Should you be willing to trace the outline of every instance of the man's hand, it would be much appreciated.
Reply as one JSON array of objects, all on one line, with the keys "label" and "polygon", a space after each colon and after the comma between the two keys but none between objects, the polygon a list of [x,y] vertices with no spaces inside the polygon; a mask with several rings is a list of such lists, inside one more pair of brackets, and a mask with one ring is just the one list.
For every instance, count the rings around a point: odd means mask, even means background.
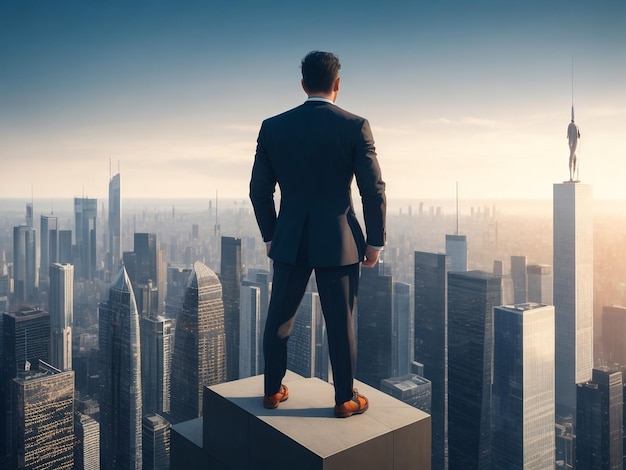
[{"label": "man's hand", "polygon": [[362,263],[362,267],[372,268],[377,264],[381,250],[377,250],[367,245],[365,252],[365,259]]}]

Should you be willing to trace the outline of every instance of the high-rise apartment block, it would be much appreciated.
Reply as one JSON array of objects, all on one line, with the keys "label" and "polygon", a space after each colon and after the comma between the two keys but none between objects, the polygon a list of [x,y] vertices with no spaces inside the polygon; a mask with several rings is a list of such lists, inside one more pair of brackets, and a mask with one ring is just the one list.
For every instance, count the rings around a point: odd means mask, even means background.
[{"label": "high-rise apartment block", "polygon": [[553,273],[554,288],[553,292],[556,321],[556,399],[557,415],[563,416],[570,415],[576,417],[576,384],[586,382],[591,379],[593,364],[593,235],[592,186],[574,182],[554,184],[553,201]]},{"label": "high-rise apartment block", "polygon": [[492,408],[492,468],[518,470],[530,469],[553,470],[555,462],[554,444],[555,440],[554,362],[554,307],[531,303],[494,307],[494,360]]},{"label": "high-rise apartment block", "polygon": [[192,419],[202,416],[203,404],[203,387],[217,384],[226,381],[226,352],[224,326],[224,311],[221,284],[215,273],[202,263],[196,261],[187,281],[182,307],[177,318],[172,364],[171,387],[171,413],[178,422]]},{"label": "high-rise apartment block", "polygon": [[478,271],[450,272],[448,278],[448,421],[449,465],[451,469],[471,468],[481,470],[491,469],[491,384],[493,372],[493,308],[501,304],[501,278],[490,273]]},{"label": "high-rise apartment block", "polygon": [[306,292],[298,308],[293,328],[288,343],[288,359],[289,369],[298,374],[304,377],[316,377],[318,372],[315,367],[319,364],[328,363],[328,355],[324,358],[318,358],[318,354],[323,354],[323,349],[324,337],[318,337],[320,330],[319,326],[324,322],[319,295],[313,292]]},{"label": "high-rise apartment block", "polygon": [[143,393],[143,411],[144,415],[170,412],[171,376],[171,363],[174,334],[174,320],[162,317],[140,319],[141,338],[142,389]]},{"label": "high-rise apartment block", "polygon": [[241,239],[230,237],[221,237],[221,264],[220,279],[224,304],[224,318],[226,339],[227,369],[227,380],[235,380],[239,378],[239,354],[240,340],[239,336],[240,330],[240,292],[242,277],[241,252]]},{"label": "high-rise apartment block", "polygon": [[121,232],[122,220],[121,187],[121,175],[118,173],[112,177],[109,184],[108,219],[108,268],[110,272],[117,272],[120,263],[122,259],[122,239]]},{"label": "high-rise apartment block", "polygon": [[74,470],[100,470],[100,426],[98,422],[90,416],[76,411],[74,418],[75,443],[74,450]]},{"label": "high-rise apartment block", "polygon": [[72,335],[73,313],[73,291],[74,269],[73,265],[67,264],[53,263],[49,267],[50,286],[48,300],[49,298],[49,307],[51,334],[51,342],[50,363],[55,367],[63,371],[72,369]]},{"label": "high-rise apartment block", "polygon": [[17,303],[30,302],[34,302],[38,283],[38,279],[36,267],[36,232],[34,228],[23,225],[14,227],[13,236],[13,256],[14,298]]},{"label": "high-rise apartment block", "polygon": [[444,254],[438,254],[416,251],[414,257],[414,359],[424,365],[423,376],[431,382],[432,395],[431,402],[432,430],[432,463],[433,469],[448,470],[448,464],[448,275],[450,267],[450,259]]},{"label": "high-rise apartment block", "polygon": [[127,468],[132,469],[142,469],[142,396],[139,315],[131,283],[123,266],[111,284],[108,301],[99,305],[99,356],[100,381],[101,469]]},{"label": "high-rise apartment block", "polygon": [[527,262],[525,256],[511,256],[511,276],[513,284],[513,304],[522,304],[527,302]]},{"label": "high-rise apartment block", "polygon": [[40,234],[40,279],[46,279],[49,275],[49,265],[58,261],[58,220],[56,216],[48,215],[41,215]]},{"label": "high-rise apartment block", "polygon": [[97,254],[96,250],[97,244],[97,199],[85,198],[77,198],[74,199],[75,221],[75,231],[76,249],[78,257],[77,270],[77,277],[85,279],[93,279],[97,268]]},{"label": "high-rise apartment block", "polygon": [[63,372],[40,360],[38,370],[29,370],[28,366],[12,380],[13,436],[13,455],[11,468],[22,469],[73,469],[74,445],[74,371]]},{"label": "high-rise apartment block", "polygon": [[262,346],[260,339],[260,321],[261,313],[260,309],[261,297],[261,291],[260,287],[252,285],[246,285],[245,281],[241,288],[240,308],[239,353],[239,368],[238,373],[240,378],[244,378],[260,374],[260,362]]},{"label": "high-rise apartment block", "polygon": [[463,272],[468,270],[468,258],[467,235],[457,235],[447,234],[445,238],[446,255],[450,257],[450,271],[455,272]]},{"label": "high-rise apartment block", "polygon": [[603,344],[606,358],[609,363],[615,363],[621,366],[626,366],[626,341],[624,341],[624,334],[626,331],[626,307],[620,306],[603,306],[602,319]]},{"label": "high-rise apartment block", "polygon": [[143,470],[170,470],[170,423],[163,417],[157,414],[149,414],[143,418]]},{"label": "high-rise apartment block", "polygon": [[623,391],[622,372],[605,368],[594,368],[592,372],[592,380],[581,384],[577,384],[577,396],[576,469],[584,469],[618,470],[623,468]]}]

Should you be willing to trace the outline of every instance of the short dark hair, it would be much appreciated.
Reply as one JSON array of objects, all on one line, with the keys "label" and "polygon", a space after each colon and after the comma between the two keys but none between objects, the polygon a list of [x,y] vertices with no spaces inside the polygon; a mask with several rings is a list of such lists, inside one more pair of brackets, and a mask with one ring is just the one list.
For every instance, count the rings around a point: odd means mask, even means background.
[{"label": "short dark hair", "polygon": [[341,65],[337,56],[329,52],[313,51],[306,55],[302,61],[301,66],[302,76],[304,85],[309,93],[322,92],[326,93],[332,91],[333,84],[338,76]]}]

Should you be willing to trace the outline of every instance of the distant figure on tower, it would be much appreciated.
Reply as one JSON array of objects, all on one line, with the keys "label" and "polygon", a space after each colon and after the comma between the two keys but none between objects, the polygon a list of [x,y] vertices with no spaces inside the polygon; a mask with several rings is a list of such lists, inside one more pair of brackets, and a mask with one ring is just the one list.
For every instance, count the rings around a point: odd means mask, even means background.
[{"label": "distant figure on tower", "polygon": [[574,121],[574,108],[572,105],[572,118],[567,130],[567,136],[570,150],[569,165],[570,177],[570,181],[574,181],[574,176],[576,172],[577,166],[577,162],[576,151],[578,139],[580,138],[580,132],[578,127]]}]

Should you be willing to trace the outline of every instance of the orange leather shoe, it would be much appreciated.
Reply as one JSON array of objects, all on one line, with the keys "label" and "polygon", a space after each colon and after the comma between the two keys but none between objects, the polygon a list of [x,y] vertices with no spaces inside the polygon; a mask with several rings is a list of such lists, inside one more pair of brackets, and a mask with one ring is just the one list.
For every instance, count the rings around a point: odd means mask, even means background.
[{"label": "orange leather shoe", "polygon": [[354,389],[352,399],[341,404],[335,405],[334,409],[334,413],[335,417],[340,418],[346,418],[351,416],[354,414],[360,414],[365,412],[368,408],[369,404],[368,399],[364,396],[358,393],[357,389]]},{"label": "orange leather shoe", "polygon": [[265,408],[270,409],[274,409],[278,407],[279,403],[288,400],[289,394],[287,386],[281,384],[280,391],[272,395],[265,395],[263,399],[263,403]]}]

